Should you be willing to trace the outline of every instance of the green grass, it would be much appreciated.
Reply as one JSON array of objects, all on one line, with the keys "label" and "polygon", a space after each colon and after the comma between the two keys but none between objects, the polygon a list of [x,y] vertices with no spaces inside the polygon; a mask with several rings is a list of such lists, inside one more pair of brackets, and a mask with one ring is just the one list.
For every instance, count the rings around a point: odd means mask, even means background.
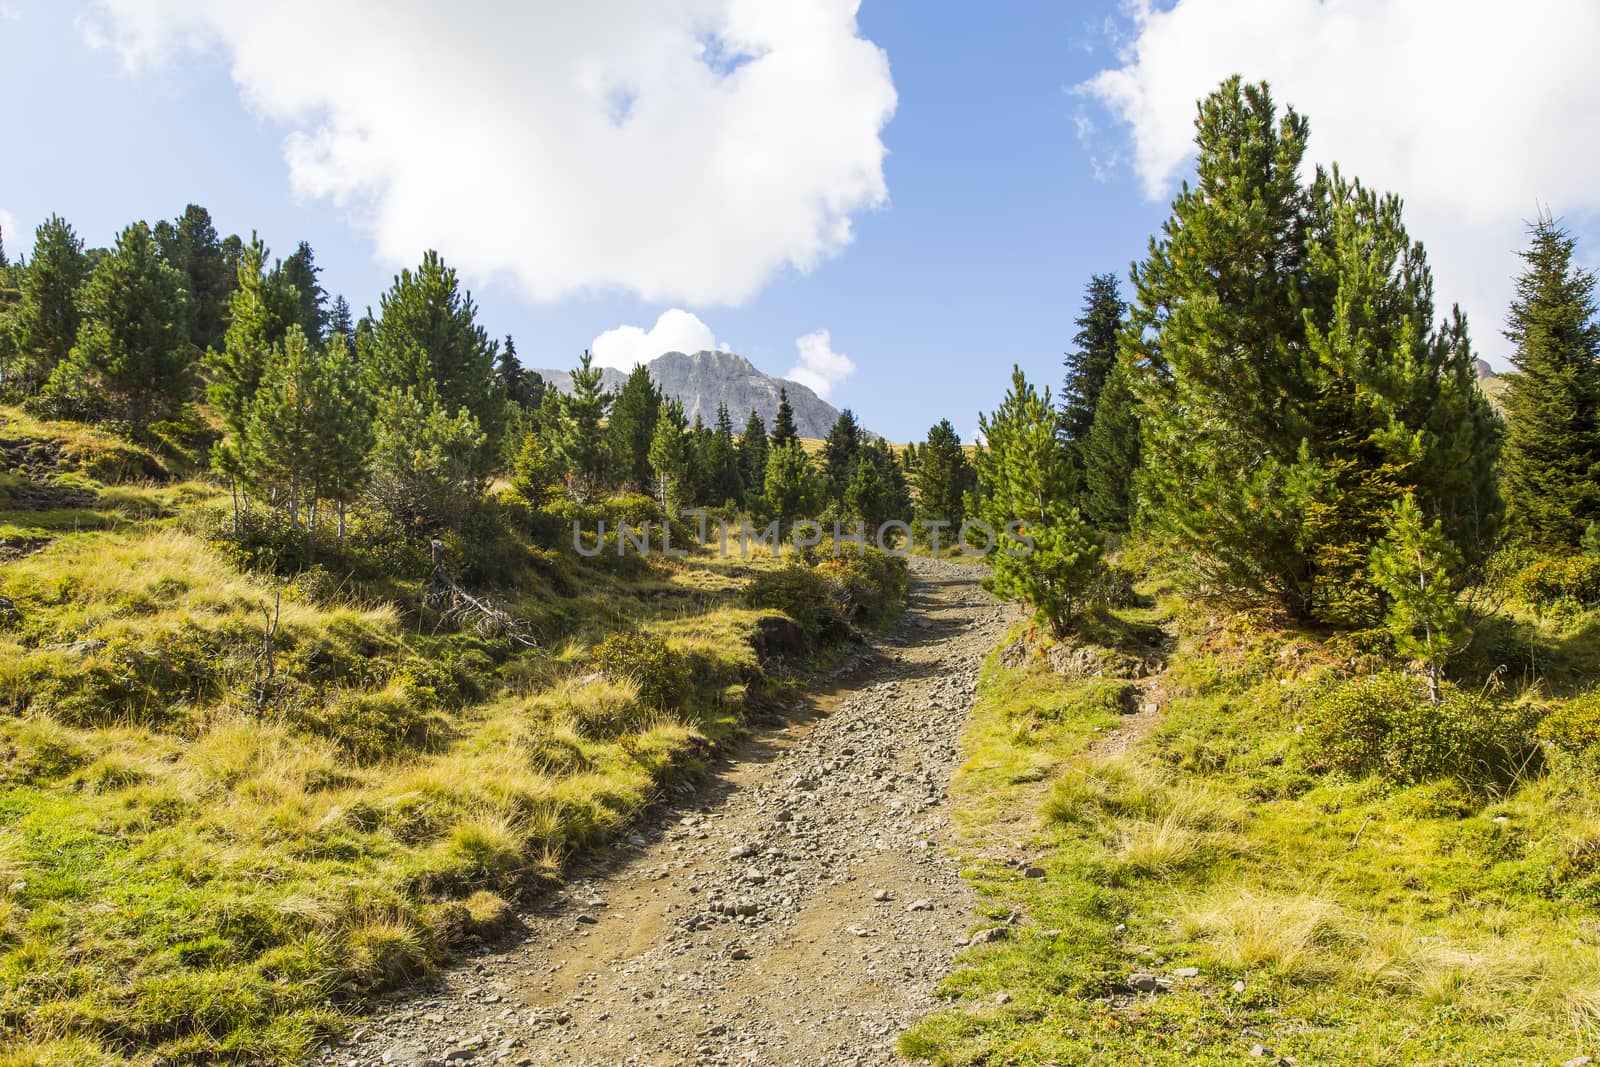
[{"label": "green grass", "polygon": [[[973,858],[1020,849],[1046,870],[1045,879],[1024,878],[1012,864],[978,858],[968,861],[985,922],[1016,915],[1009,938],[968,949],[941,990],[950,1004],[901,1036],[904,1054],[942,1064],[1229,1064],[1250,1061],[1253,1045],[1304,1063],[1430,1064],[1557,1063],[1600,1049],[1600,788],[1587,761],[1558,754],[1504,788],[1466,776],[1406,786],[1321,773],[1301,729],[1312,682],[1344,667],[1349,649],[1311,635],[1271,630],[1255,620],[1194,620],[1163,681],[1169,698],[1157,729],[1120,752],[1095,748],[1109,720],[1104,681],[1067,686],[1037,664],[1013,669],[987,664],[957,786],[964,852]],[[1576,626],[1539,632],[1540,652],[1560,670],[1593,651],[1562,649]],[[1133,995],[1125,985],[1134,972],[1171,979],[1170,991]],[[1536,685],[1513,700],[1543,700]]]},{"label": "green grass", "polygon": [[[765,677],[748,642],[758,616],[740,598],[751,577],[774,561],[697,555],[683,560],[592,564],[509,532],[495,594],[537,625],[535,649],[446,627],[419,606],[420,577],[339,573],[289,581],[247,571],[207,533],[226,496],[202,482],[149,485],[92,484],[96,502],[65,517],[22,510],[0,514],[7,529],[37,531],[45,543],[0,569],[0,762],[0,1065],[55,1062],[293,1062],[351,1019],[371,994],[436,968],[464,938],[497,930],[521,889],[558,876],[569,855],[609,840],[702,763],[711,746],[740,729],[751,694],[788,683]],[[592,649],[623,628],[682,672],[669,700],[640,697],[665,691],[621,661],[598,671]],[[44,435],[51,427],[10,421],[5,431]],[[115,451],[95,430],[77,444]]]}]

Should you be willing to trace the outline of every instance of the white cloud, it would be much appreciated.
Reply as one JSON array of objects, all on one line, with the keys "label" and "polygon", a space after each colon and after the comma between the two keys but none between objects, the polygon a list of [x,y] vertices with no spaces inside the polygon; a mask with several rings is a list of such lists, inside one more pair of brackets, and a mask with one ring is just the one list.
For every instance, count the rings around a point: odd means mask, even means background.
[{"label": "white cloud", "polygon": [[369,225],[382,257],[410,263],[431,246],[475,276],[509,276],[537,299],[614,286],[659,302],[739,303],[784,268],[808,270],[852,241],[852,214],[886,203],[881,134],[897,103],[886,55],[857,32],[855,0],[588,0],[582,3],[529,3],[516,0],[344,0],[100,0],[85,37],[118,48],[131,68],[163,61],[180,49],[220,47],[232,57],[232,76],[249,106],[292,129],[284,148],[293,188],[301,195],[347,205]]},{"label": "white cloud", "polygon": [[1230,74],[1270,81],[1279,104],[1292,104],[1311,120],[1311,162],[1338,161],[1347,174],[1406,197],[1409,228],[1428,248],[1441,311],[1458,301],[1469,311],[1477,345],[1502,363],[1508,346],[1499,333],[1519,263],[1512,253],[1525,242],[1524,224],[1543,206],[1577,226],[1600,211],[1600,69],[1593,61],[1593,43],[1600,38],[1600,5],[1588,0],[1528,0],[1515,4],[1425,0],[1183,0],[1158,8],[1148,0],[1130,3],[1133,35],[1122,45],[1119,67],[1103,71],[1077,89],[1100,102],[1131,131],[1133,167],[1148,197],[1166,200],[1192,154],[1194,102]]},{"label": "white cloud", "polygon": [[786,377],[810,388],[820,397],[826,399],[834,387],[855,372],[857,366],[849,357],[832,349],[830,332],[826,329],[820,329],[795,339],[799,360],[789,371]]},{"label": "white cloud", "polygon": [[591,349],[596,365],[631,370],[636,364],[647,363],[664,353],[674,351],[690,353],[727,346],[719,346],[710,327],[695,315],[685,310],[674,308],[663,312],[649,331],[637,326],[623,325],[607,330],[594,339]]}]

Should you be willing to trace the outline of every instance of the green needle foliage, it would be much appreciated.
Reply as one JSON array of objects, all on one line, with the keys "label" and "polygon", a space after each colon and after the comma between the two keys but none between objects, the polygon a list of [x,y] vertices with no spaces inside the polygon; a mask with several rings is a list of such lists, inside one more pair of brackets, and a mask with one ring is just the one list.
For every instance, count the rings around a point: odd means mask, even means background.
[{"label": "green needle foliage", "polygon": [[[920,520],[945,521],[957,528],[965,518],[964,498],[975,486],[976,475],[963,449],[960,437],[948,419],[944,419],[929,429],[924,447],[918,452],[913,479],[917,490],[916,516]],[[948,543],[953,542],[953,536],[943,539]]]},{"label": "green needle foliage", "polygon": [[779,405],[776,411],[770,437],[771,447],[776,449],[798,440],[798,432],[794,420],[793,409],[788,399],[786,388],[780,387]]},{"label": "green needle foliage", "polygon": [[23,396],[36,394],[57,366],[66,359],[76,341],[81,315],[77,291],[90,274],[82,240],[65,220],[54,214],[36,230],[33,257],[22,272],[20,289],[21,301],[13,317],[12,345],[4,365],[0,367],[0,383],[8,393]]},{"label": "green needle foliage", "polygon": [[66,359],[55,367],[44,391],[68,409],[88,415],[110,415],[137,425],[178,411],[188,399],[192,388],[195,350],[189,340],[188,305],[181,274],[161,258],[149,226],[141,221],[123,230],[113,251],[98,265],[77,300],[82,315],[76,342]]},{"label": "green needle foliage", "polygon": [[1508,421],[1504,474],[1507,505],[1518,521],[1521,535],[1530,541],[1563,547],[1573,547],[1600,516],[1600,321],[1596,320],[1595,276],[1573,263],[1575,240],[1552,219],[1542,218],[1532,228],[1532,245],[1521,254],[1527,266],[1517,281],[1517,295],[1510,311],[1507,335],[1517,347],[1514,359],[1518,368],[1505,399]]},{"label": "green needle foliage", "polygon": [[1119,363],[1111,371],[1096,403],[1093,422],[1082,450],[1085,510],[1095,525],[1104,530],[1126,531],[1129,527],[1132,508],[1132,485],[1140,460],[1140,425],[1138,400],[1130,389],[1127,369]]},{"label": "green needle foliage", "polygon": [[979,420],[987,447],[983,455],[982,477],[989,490],[983,517],[998,531],[1011,526],[1033,542],[1030,551],[1006,543],[990,556],[992,571],[985,583],[996,595],[1030,603],[1037,616],[1058,638],[1066,635],[1084,604],[1099,568],[1100,540],[1073,505],[1078,491],[1070,456],[1048,388],[1041,394],[1028,383],[1020,368],[1014,368],[1011,388],[998,411]]},{"label": "green needle foliage", "polygon": [[634,367],[613,402],[607,428],[614,477],[620,482],[642,490],[651,483],[650,449],[663,398],[643,364]]},{"label": "green needle foliage", "polygon": [[746,491],[747,505],[750,497],[759,497],[763,487],[769,449],[765,424],[758,412],[753,407],[737,446],[741,479]]},{"label": "green needle foliage", "polygon": [[1385,535],[1371,553],[1372,578],[1387,600],[1387,622],[1399,651],[1425,667],[1429,679],[1430,699],[1436,706],[1442,701],[1443,663],[1465,641],[1464,610],[1459,600],[1461,559],[1445,536],[1440,519],[1427,522],[1412,493],[1407,493],[1392,505]]},{"label": "green needle foliage", "polygon": [[1442,326],[1434,322],[1432,282],[1423,252],[1403,228],[1400,202],[1319,168],[1308,186],[1299,179],[1309,124],[1291,109],[1280,118],[1267,87],[1232,78],[1201,103],[1197,120],[1198,180],[1175,199],[1170,217],[1134,275],[1137,297],[1123,347],[1135,393],[1142,405],[1140,496],[1145,524],[1199,594],[1239,604],[1275,604],[1293,616],[1349,626],[1373,620],[1378,598],[1365,569],[1393,501],[1408,490],[1473,564],[1490,549],[1501,511],[1493,469],[1499,426],[1476,384],[1465,323],[1457,312]]},{"label": "green needle foliage", "polygon": [[1118,279],[1113,273],[1093,276],[1087,286],[1083,312],[1076,321],[1079,331],[1074,338],[1076,350],[1068,355],[1065,362],[1066,372],[1061,400],[1063,433],[1080,456],[1090,434],[1105,385],[1116,362],[1120,335],[1127,306],[1121,297]]}]

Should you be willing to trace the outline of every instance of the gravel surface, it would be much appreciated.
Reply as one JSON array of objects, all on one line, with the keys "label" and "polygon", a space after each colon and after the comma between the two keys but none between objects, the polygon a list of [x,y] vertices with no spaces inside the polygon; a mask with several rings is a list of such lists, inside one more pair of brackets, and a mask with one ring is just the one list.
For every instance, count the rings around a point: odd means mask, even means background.
[{"label": "gravel surface", "polygon": [[1005,633],[1007,611],[980,589],[975,567],[917,559],[906,618],[843,675],[729,752],[705,783],[605,855],[573,869],[565,886],[521,915],[518,935],[463,960],[431,985],[389,1000],[345,1039],[320,1051],[324,1064],[883,1064],[896,1062],[894,1042],[899,1031],[935,1005],[931,992],[972,929],[971,895],[946,845],[950,819],[947,791],[981,662]]}]

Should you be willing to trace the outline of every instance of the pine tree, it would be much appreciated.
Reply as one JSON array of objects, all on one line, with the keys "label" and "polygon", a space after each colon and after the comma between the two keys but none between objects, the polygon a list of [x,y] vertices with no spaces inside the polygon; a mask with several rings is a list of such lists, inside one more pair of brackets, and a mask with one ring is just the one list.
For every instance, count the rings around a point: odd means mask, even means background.
[{"label": "pine tree", "polygon": [[1136,487],[1148,532],[1182,563],[1184,577],[1206,596],[1282,606],[1292,614],[1346,625],[1371,620],[1378,598],[1365,571],[1392,501],[1407,489],[1467,555],[1482,558],[1498,522],[1498,498],[1492,472],[1498,434],[1486,402],[1468,375],[1471,353],[1460,315],[1436,327],[1426,257],[1404,230],[1400,201],[1319,169],[1308,188],[1298,178],[1309,126],[1292,109],[1280,120],[1268,89],[1233,78],[1201,103],[1197,124],[1198,181],[1174,199],[1171,216],[1134,275],[1137,297],[1122,353],[1141,412],[1140,468]]},{"label": "pine tree", "polygon": [[313,385],[314,492],[312,505],[328,500],[335,506],[338,539],[345,538],[348,510],[365,488],[367,477],[367,459],[373,443],[374,402],[365,385],[355,353],[344,332],[334,332],[317,356]]},{"label": "pine tree", "polygon": [[[212,452],[212,465],[236,484],[244,472],[243,437],[249,410],[273,349],[281,344],[297,320],[296,294],[278,270],[267,271],[268,248],[254,233],[249,244],[240,249],[235,284],[228,303],[228,324],[221,347],[208,350],[203,359],[208,376],[207,396],[222,419],[226,437]],[[239,500],[235,498],[235,520],[239,519]]]},{"label": "pine tree", "polygon": [[54,215],[36,229],[33,255],[21,273],[21,301],[16,310],[13,331],[13,354],[0,369],[0,382],[8,390],[28,396],[38,391],[54,370],[67,357],[76,341],[81,318],[77,292],[90,275],[82,241],[64,219]]},{"label": "pine tree", "polygon": [[291,528],[299,529],[303,518],[310,529],[310,513],[315,497],[316,467],[320,457],[316,438],[317,362],[310,342],[296,322],[283,341],[270,350],[265,361],[261,382],[248,403],[242,443],[243,479],[248,490],[259,499],[273,498],[290,520]]},{"label": "pine tree", "polygon": [[194,383],[194,349],[188,338],[188,312],[181,274],[161,259],[149,226],[139,221],[121,232],[114,249],[96,268],[79,296],[82,315],[77,340],[69,355],[52,373],[44,391],[80,413],[111,413],[136,425],[177,411],[188,399]]},{"label": "pine tree", "polygon": [[681,403],[674,399],[666,399],[653,429],[649,457],[657,495],[662,508],[664,521],[671,518],[671,502],[677,499],[688,474],[686,430],[686,421]]},{"label": "pine tree", "polygon": [[294,288],[297,298],[297,321],[308,340],[314,344],[320,344],[325,337],[328,325],[328,313],[326,307],[327,294],[320,283],[321,268],[316,265],[313,251],[309,243],[301,241],[293,254],[284,261],[282,269],[285,280]]},{"label": "pine tree", "polygon": [[411,532],[424,533],[452,527],[471,511],[483,488],[482,458],[486,441],[470,412],[464,408],[448,409],[430,389],[389,389],[378,395],[367,494],[375,507],[392,521]]},{"label": "pine tree", "polygon": [[780,386],[779,404],[774,419],[769,439],[772,448],[776,449],[798,440],[798,436],[792,407],[788,399],[786,388]]},{"label": "pine tree", "polygon": [[5,249],[3,227],[0,227],[0,270],[9,270],[12,265]]},{"label": "pine tree", "polygon": [[1126,369],[1120,363],[1113,367],[1096,404],[1093,423],[1081,451],[1084,480],[1084,510],[1095,525],[1103,530],[1124,531],[1129,528],[1132,504],[1131,490],[1140,455],[1140,428],[1137,401],[1129,387]]},{"label": "pine tree", "polygon": [[499,354],[496,369],[496,377],[506,398],[526,411],[535,410],[541,405],[546,385],[541,375],[522,366],[518,357],[513,336],[507,333]]},{"label": "pine tree", "polygon": [[1117,358],[1119,337],[1127,307],[1121,297],[1118,279],[1114,274],[1094,275],[1087,286],[1082,314],[1076,321],[1079,330],[1074,339],[1076,350],[1065,359],[1066,376],[1061,399],[1063,432],[1080,460],[1092,428],[1102,391]]},{"label": "pine tree", "polygon": [[231,271],[220,239],[209,212],[199,205],[190,204],[175,221],[158,223],[155,233],[162,258],[181,273],[188,296],[190,341],[200,353],[222,346],[227,323],[228,302],[237,280],[236,271]]},{"label": "pine tree", "polygon": [[742,483],[745,488],[745,499],[747,506],[754,504],[752,497],[759,497],[763,489],[769,448],[766,427],[757,410],[752,408],[738,446],[738,454]]},{"label": "pine tree", "polygon": [[477,310],[470,293],[461,290],[455,270],[446,266],[437,252],[429,250],[417,270],[402,270],[381,300],[381,314],[373,326],[369,349],[360,353],[374,393],[394,389],[433,392],[448,412],[464,409],[472,415],[486,442],[486,456],[496,456],[504,419],[503,396],[494,373],[498,346],[475,321]]},{"label": "pine tree", "polygon": [[796,520],[803,518],[816,506],[820,493],[818,479],[802,446],[796,438],[781,445],[774,445],[769,452],[768,466],[764,482],[764,498],[773,516],[777,518],[785,529],[789,529]]},{"label": "pine tree", "polygon": [[990,555],[991,573],[984,583],[996,595],[1029,603],[1037,621],[1048,626],[1057,637],[1065,637],[1083,607],[1099,566],[1100,544],[1095,532],[1083,523],[1074,502],[1078,494],[1070,455],[1048,388],[1041,394],[1028,383],[1020,368],[1014,368],[1011,389],[993,416],[980,416],[980,427],[987,445],[983,455],[983,473],[990,492],[984,504],[984,518],[997,532],[1011,527],[1033,543],[1026,551],[1002,544]]},{"label": "pine tree", "polygon": [[560,419],[552,444],[557,459],[567,475],[572,491],[579,500],[588,502],[604,489],[610,456],[603,425],[612,397],[602,390],[602,369],[594,366],[592,354],[585,349],[578,367],[571,372],[571,392],[559,398]]},{"label": "pine tree", "polygon": [[[957,529],[966,517],[963,504],[964,496],[974,488],[975,474],[968,461],[959,436],[948,419],[944,419],[930,428],[925,445],[919,452],[914,479],[917,492],[916,511],[917,518],[924,521],[945,521]],[[942,538],[946,544],[954,542],[952,535]]]},{"label": "pine tree", "polygon": [[1372,552],[1371,564],[1374,580],[1387,599],[1387,620],[1398,650],[1424,666],[1428,676],[1431,703],[1438,705],[1442,699],[1443,663],[1465,641],[1464,610],[1458,599],[1461,559],[1445,536],[1440,519],[1427,524],[1413,494],[1407,492],[1393,504],[1387,518],[1385,534]]},{"label": "pine tree", "polygon": [[852,411],[846,409],[840,412],[825,441],[823,451],[823,475],[830,498],[836,502],[842,502],[846,488],[850,484],[860,457],[861,445],[861,433]]},{"label": "pine tree", "polygon": [[1509,423],[1504,460],[1505,496],[1519,534],[1531,541],[1561,548],[1577,546],[1588,526],[1600,519],[1600,321],[1596,318],[1595,276],[1574,263],[1575,238],[1551,218],[1541,218],[1533,225],[1531,246],[1521,254],[1526,266],[1518,281],[1505,335],[1517,346],[1514,360],[1519,373],[1511,378],[1505,401]]},{"label": "pine tree", "polygon": [[656,423],[662,404],[662,396],[644,364],[636,364],[612,403],[607,431],[610,443],[611,469],[614,481],[647,492],[653,478],[650,451]]},{"label": "pine tree", "polygon": [[536,509],[544,507],[549,502],[551,487],[558,481],[559,469],[551,450],[538,432],[528,432],[524,436],[512,465],[512,490],[530,507]]},{"label": "pine tree", "polygon": [[892,518],[898,518],[898,504],[892,487],[877,462],[863,460],[857,464],[854,472],[842,495],[845,513],[863,522],[870,536],[874,534],[883,523]]}]

